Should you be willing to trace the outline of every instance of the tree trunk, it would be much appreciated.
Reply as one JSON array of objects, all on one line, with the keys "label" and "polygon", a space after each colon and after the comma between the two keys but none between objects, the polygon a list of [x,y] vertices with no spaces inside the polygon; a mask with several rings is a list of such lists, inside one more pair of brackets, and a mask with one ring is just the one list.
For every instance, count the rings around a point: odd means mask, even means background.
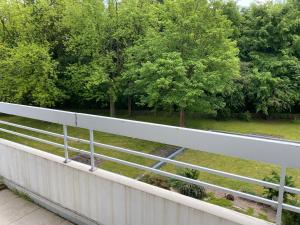
[{"label": "tree trunk", "polygon": [[132,100],[131,96],[128,96],[128,116],[131,116],[132,114]]},{"label": "tree trunk", "polygon": [[180,109],[180,122],[179,123],[180,127],[185,127],[185,113],[184,109]]},{"label": "tree trunk", "polygon": [[110,96],[110,115],[111,117],[115,117],[115,113],[116,115],[115,110],[115,101],[113,97],[114,96]]}]

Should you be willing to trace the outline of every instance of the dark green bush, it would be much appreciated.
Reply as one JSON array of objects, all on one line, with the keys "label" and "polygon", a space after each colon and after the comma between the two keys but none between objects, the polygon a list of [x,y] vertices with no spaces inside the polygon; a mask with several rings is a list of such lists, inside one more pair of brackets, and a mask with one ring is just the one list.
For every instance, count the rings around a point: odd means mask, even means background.
[{"label": "dark green bush", "polygon": [[[205,188],[198,185],[188,183],[178,180],[174,180],[171,180],[171,186],[180,193],[187,196],[198,199],[203,199],[206,195],[206,193]],[[189,169],[180,169],[182,170],[178,170],[177,174],[191,179],[197,180],[199,176],[199,172],[195,170]]]}]

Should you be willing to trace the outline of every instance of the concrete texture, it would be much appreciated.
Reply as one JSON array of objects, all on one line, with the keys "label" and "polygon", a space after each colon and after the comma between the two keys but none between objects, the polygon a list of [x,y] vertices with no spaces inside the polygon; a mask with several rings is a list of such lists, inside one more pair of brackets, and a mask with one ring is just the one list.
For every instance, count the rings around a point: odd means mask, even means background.
[{"label": "concrete texture", "polygon": [[270,223],[227,209],[194,199],[119,175],[99,169],[94,172],[89,172],[90,166],[72,161],[66,165],[63,158],[22,145],[0,139],[0,175],[6,179],[18,185],[35,194],[69,210],[102,225],[270,225]]},{"label": "concrete texture", "polygon": [[72,225],[72,224],[58,216],[38,206],[33,203],[26,200],[18,196],[7,189],[0,191],[0,224],[3,225]]}]

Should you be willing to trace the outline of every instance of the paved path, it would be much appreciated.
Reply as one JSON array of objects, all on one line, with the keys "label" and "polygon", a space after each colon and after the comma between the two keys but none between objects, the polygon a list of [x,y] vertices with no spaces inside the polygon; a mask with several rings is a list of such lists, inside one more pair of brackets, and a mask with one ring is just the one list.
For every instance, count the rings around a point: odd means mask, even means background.
[{"label": "paved path", "polygon": [[0,225],[71,225],[73,224],[52,213],[18,196],[7,189],[3,189],[5,190],[0,191]]}]

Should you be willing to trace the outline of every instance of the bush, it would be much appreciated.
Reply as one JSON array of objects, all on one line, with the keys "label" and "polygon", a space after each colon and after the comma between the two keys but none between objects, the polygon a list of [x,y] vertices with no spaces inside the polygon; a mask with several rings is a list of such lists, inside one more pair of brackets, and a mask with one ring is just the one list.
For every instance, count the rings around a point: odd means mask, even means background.
[{"label": "bush", "polygon": [[[299,225],[300,223],[300,214],[298,213],[293,212],[284,210],[283,212],[282,221],[282,225]],[[288,204],[293,205],[300,207],[300,203],[296,201],[292,201],[290,200],[289,199]]]},{"label": "bush", "polygon": [[245,111],[247,112],[241,113],[239,115],[239,119],[246,121],[250,121],[252,118],[252,116],[250,112],[249,111]]},{"label": "bush", "polygon": [[169,190],[170,190],[170,184],[168,179],[164,177],[156,175],[147,174],[143,176],[140,180],[141,181],[155,186]]},{"label": "bush", "polygon": [[[279,191],[272,188],[266,188],[265,186],[264,191],[264,197],[268,198],[269,199],[275,199],[278,197],[279,193]],[[278,184],[280,183],[280,178],[279,174],[275,171],[272,171],[271,175],[269,176],[267,176],[262,180],[273,183]],[[294,180],[292,176],[286,176],[285,179],[285,185],[291,187],[295,187],[295,185]],[[289,196],[295,196],[295,195],[290,193],[284,192],[284,202],[286,202],[287,201]]]},{"label": "bush", "polygon": [[[175,179],[171,181],[171,186],[180,193],[187,196],[198,199],[203,199],[206,195],[206,193],[205,188],[202,187],[198,185],[187,183],[179,180],[175,180]],[[199,176],[199,172],[195,170],[189,169],[181,169],[183,170],[178,170],[177,174],[191,179],[197,180]]]}]

